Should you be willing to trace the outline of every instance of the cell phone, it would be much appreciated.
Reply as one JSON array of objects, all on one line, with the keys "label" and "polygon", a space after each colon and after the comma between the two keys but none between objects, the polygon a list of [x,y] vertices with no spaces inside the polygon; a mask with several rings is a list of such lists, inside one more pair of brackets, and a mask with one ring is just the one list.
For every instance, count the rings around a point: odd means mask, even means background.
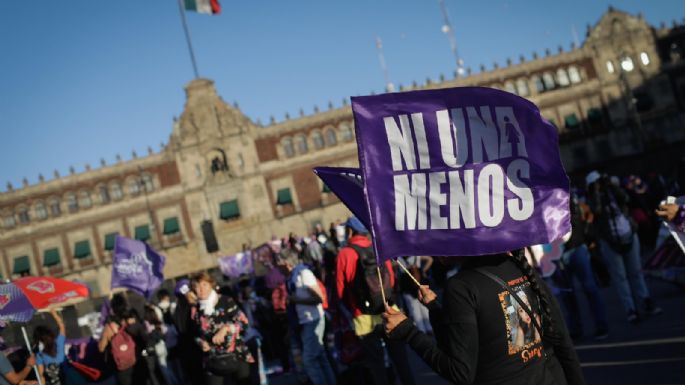
[{"label": "cell phone", "polygon": [[668,196],[666,199],[666,203],[669,204],[675,204],[676,202],[676,197],[672,196]]}]

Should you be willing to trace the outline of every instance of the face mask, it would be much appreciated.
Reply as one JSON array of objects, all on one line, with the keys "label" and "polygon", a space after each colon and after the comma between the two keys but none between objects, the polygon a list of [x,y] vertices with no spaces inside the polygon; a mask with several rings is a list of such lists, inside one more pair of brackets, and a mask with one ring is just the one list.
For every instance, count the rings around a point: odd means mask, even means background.
[{"label": "face mask", "polygon": [[159,303],[159,307],[163,310],[167,310],[170,306],[170,302],[168,301],[163,301]]},{"label": "face mask", "polygon": [[41,342],[39,342],[38,345],[38,349],[39,351],[43,351],[45,347],[43,343]]}]

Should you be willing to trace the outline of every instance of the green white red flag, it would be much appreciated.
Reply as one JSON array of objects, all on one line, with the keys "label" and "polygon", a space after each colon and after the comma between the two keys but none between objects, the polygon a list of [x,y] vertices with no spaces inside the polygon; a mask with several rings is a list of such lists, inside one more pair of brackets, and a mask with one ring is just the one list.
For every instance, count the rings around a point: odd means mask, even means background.
[{"label": "green white red flag", "polygon": [[210,14],[219,14],[221,10],[221,7],[218,0],[184,0],[185,9],[189,11],[194,11],[199,13]]}]

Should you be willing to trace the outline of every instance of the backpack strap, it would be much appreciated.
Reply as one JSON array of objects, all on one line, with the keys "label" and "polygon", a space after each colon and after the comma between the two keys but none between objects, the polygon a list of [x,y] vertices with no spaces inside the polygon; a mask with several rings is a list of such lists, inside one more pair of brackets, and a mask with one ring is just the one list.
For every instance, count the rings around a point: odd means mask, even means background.
[{"label": "backpack strap", "polygon": [[521,299],[516,292],[509,287],[502,279],[488,271],[483,268],[476,268],[475,271],[489,278],[498,284],[503,288],[507,290],[511,296],[515,299],[520,306],[527,313],[540,335],[541,339],[543,335],[542,329],[529,306],[523,301]]}]

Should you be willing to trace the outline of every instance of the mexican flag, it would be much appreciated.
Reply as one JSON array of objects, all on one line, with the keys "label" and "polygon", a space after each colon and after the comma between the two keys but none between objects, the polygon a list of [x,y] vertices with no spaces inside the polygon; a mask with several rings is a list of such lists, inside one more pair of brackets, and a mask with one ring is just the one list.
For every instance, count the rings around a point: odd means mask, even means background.
[{"label": "mexican flag", "polygon": [[185,4],[185,9],[190,11],[194,11],[199,13],[212,14],[219,14],[221,10],[221,7],[218,0],[184,0]]}]

